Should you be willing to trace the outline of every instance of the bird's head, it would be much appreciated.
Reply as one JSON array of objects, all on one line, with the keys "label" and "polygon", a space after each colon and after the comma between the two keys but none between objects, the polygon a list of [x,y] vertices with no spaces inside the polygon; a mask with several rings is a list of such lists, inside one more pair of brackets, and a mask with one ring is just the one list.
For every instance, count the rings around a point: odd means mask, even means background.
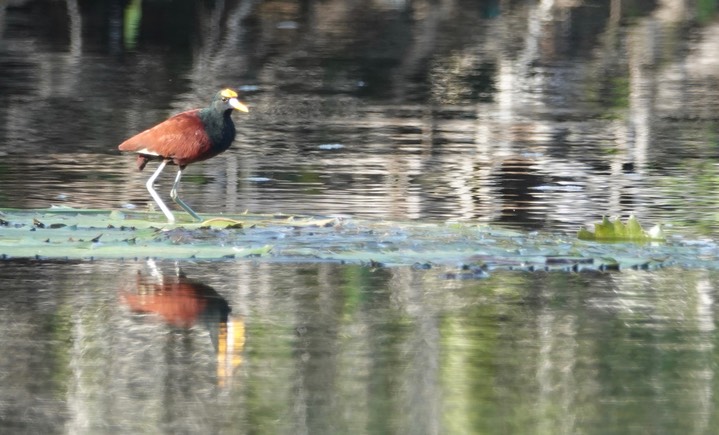
[{"label": "bird's head", "polygon": [[242,112],[250,112],[247,106],[238,100],[238,96],[237,92],[231,89],[227,88],[220,91],[216,96],[213,102],[213,106],[221,111],[231,110],[233,109],[238,110]]}]

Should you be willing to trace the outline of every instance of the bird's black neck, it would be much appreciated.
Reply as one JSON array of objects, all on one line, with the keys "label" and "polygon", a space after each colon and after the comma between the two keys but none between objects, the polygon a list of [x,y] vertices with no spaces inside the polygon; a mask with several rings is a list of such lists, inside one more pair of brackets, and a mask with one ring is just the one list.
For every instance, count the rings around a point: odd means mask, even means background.
[{"label": "bird's black neck", "polygon": [[228,110],[219,112],[210,107],[201,110],[198,114],[204,125],[205,130],[212,142],[213,146],[225,149],[231,144],[235,136],[235,127],[231,117],[232,110]]},{"label": "bird's black neck", "polygon": [[216,110],[212,107],[206,107],[208,108],[200,109],[199,116],[202,121],[207,124],[215,123],[216,124],[220,124],[226,121],[231,119],[231,115],[232,109],[221,111]]}]

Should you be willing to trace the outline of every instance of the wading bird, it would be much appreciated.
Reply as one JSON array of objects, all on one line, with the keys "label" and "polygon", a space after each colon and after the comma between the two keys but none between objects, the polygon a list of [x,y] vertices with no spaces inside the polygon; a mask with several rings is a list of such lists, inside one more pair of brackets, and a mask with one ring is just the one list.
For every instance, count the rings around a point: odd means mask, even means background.
[{"label": "wading bird", "polygon": [[196,220],[203,221],[179,196],[178,191],[183,170],[189,164],[211,158],[227,150],[235,139],[236,130],[231,115],[233,110],[248,112],[248,108],[238,100],[238,95],[233,89],[224,89],[217,93],[207,108],[186,111],[173,116],[159,124],[128,139],[118,146],[120,151],[137,153],[137,165],[139,170],[143,169],[150,160],[161,161],[160,165],[148,180],[146,186],[150,194],[167,218],[169,223],[174,223],[175,218],[153,187],[155,181],[167,164],[178,165],[178,170],[170,195],[173,200]]}]

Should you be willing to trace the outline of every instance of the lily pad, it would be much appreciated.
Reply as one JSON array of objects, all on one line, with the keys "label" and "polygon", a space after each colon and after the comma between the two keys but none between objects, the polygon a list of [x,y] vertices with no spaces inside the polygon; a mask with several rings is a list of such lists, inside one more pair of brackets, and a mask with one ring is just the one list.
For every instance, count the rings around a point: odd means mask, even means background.
[{"label": "lily pad", "polygon": [[[225,261],[251,258],[257,261],[345,262],[377,267],[400,265],[459,269],[455,276],[482,278],[496,269],[578,272],[589,270],[651,269],[668,266],[719,268],[719,248],[711,241],[684,241],[677,238],[671,243],[637,243],[632,239],[612,238],[613,243],[605,243],[603,239],[580,240],[569,234],[549,234],[538,232],[526,232],[470,222],[448,223],[381,221],[352,218],[248,214],[216,216],[201,223],[189,222],[167,224],[161,214],[127,211],[60,209],[30,210],[6,210],[0,210],[0,258],[81,259],[126,258],[211,259]],[[606,221],[601,228],[612,226],[615,235],[636,224]]]}]

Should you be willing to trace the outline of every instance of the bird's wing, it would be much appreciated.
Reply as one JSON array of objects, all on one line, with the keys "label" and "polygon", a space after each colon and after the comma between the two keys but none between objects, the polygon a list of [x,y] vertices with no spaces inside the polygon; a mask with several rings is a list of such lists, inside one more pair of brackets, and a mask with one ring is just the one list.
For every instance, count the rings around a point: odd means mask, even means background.
[{"label": "bird's wing", "polygon": [[191,110],[173,116],[165,121],[130,138],[119,145],[118,150],[180,160],[192,160],[198,155],[211,146],[210,140],[198,115],[199,110]]}]

